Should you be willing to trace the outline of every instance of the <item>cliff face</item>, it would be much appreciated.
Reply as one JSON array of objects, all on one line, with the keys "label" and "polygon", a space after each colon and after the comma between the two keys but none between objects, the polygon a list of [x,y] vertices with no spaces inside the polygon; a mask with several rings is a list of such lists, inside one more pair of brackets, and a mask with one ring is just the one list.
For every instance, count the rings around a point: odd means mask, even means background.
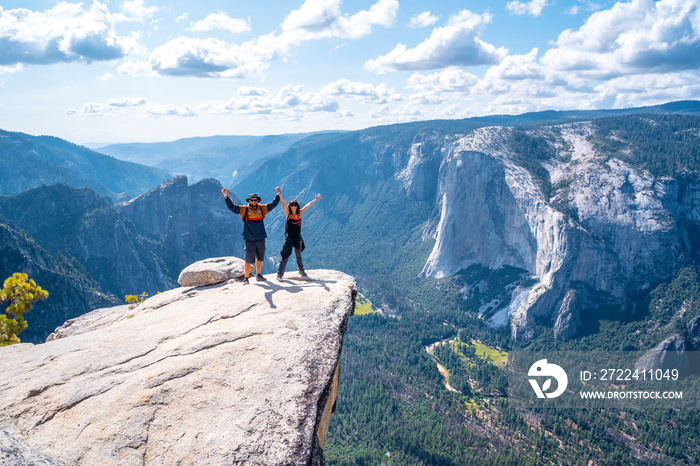
[{"label": "cliff face", "polygon": [[[630,313],[634,295],[673,275],[682,254],[697,256],[699,184],[681,179],[657,178],[618,159],[597,154],[588,138],[595,129],[589,122],[532,129],[533,136],[546,138],[555,154],[543,163],[552,187],[548,198],[540,182],[518,162],[509,140],[513,129],[502,127],[480,128],[444,149],[438,174],[437,209],[426,230],[425,236],[437,240],[422,273],[428,277],[443,277],[478,264],[494,269],[507,266],[523,269],[534,279],[529,285],[512,290],[510,304],[489,318],[493,326],[510,323],[513,336],[522,339],[532,338],[535,316],[548,317],[555,323],[555,335],[563,340],[575,334],[586,312],[604,303],[620,307]],[[425,179],[419,161],[413,161],[414,171],[409,165],[401,175],[405,187],[412,187],[412,179]]]},{"label": "cliff face", "polygon": [[47,464],[286,464],[323,464],[323,443],[337,385],[337,370],[344,332],[354,304],[355,286],[352,277],[333,271],[311,270],[312,281],[256,282],[244,287],[239,279],[201,288],[179,288],[154,296],[133,310],[123,306],[84,315],[60,332],[60,338],[38,345],[16,345],[0,349],[0,367],[6,381],[0,403],[0,461],[29,464],[38,457]]},{"label": "cliff face", "polygon": [[[177,273],[191,263],[209,257],[228,256],[234,254],[239,255],[243,253],[242,227],[240,219],[229,211],[224,202],[221,192],[222,186],[217,180],[205,179],[189,187],[186,176],[179,176],[124,204],[119,208],[124,216],[132,222],[134,230],[139,234],[159,242],[157,253],[166,263],[168,269]],[[234,203],[241,202],[231,193]]]}]

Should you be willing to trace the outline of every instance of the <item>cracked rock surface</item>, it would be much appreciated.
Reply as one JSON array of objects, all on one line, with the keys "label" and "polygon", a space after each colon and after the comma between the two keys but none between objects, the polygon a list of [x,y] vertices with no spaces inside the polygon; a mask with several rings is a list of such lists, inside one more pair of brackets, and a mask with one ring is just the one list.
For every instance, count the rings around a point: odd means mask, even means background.
[{"label": "cracked rock surface", "polygon": [[39,345],[23,344],[0,348],[0,369],[3,379],[3,394],[0,398],[0,463],[25,464],[58,464],[83,465],[106,464],[134,465],[147,464],[324,464],[317,434],[331,391],[331,384],[339,359],[343,336],[354,303],[355,285],[353,278],[331,270],[311,270],[310,281],[259,282],[244,285],[237,279],[206,287],[175,289],[152,297],[125,315],[123,307],[116,308],[117,318],[110,320],[101,309],[99,319],[85,320],[72,335],[69,326],[59,338]]}]

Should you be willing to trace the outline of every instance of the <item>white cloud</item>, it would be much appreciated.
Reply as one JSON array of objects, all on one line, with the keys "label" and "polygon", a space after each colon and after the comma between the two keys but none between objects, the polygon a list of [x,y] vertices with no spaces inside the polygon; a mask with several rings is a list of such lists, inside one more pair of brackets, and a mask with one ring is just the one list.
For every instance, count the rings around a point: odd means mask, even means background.
[{"label": "white cloud", "polygon": [[468,92],[471,87],[476,84],[478,78],[477,76],[457,68],[449,68],[445,70],[427,75],[418,73],[414,73],[407,81],[407,87],[413,89],[424,91],[453,92]]},{"label": "white cloud", "polygon": [[109,105],[102,103],[95,103],[91,102],[84,105],[80,110],[75,113],[70,114],[77,114],[83,116],[104,116],[110,114],[111,110]]},{"label": "white cloud", "polygon": [[162,104],[150,104],[145,107],[146,115],[150,117],[179,116],[177,117],[193,117],[198,115],[194,108],[187,106],[180,107],[170,104],[160,105]]},{"label": "white cloud", "polygon": [[256,116],[266,116],[271,119],[290,120],[301,120],[308,114],[319,113],[338,115],[346,115],[346,112],[339,112],[339,103],[331,96],[321,92],[305,92],[303,86],[287,84],[280,89],[277,93],[273,93],[266,89],[257,87],[241,87],[229,101],[218,100],[206,102],[197,106],[198,113],[203,114],[225,115],[230,114]]},{"label": "white cloud", "polygon": [[147,7],[144,2],[144,0],[128,0],[121,2],[120,7],[122,13],[114,14],[114,20],[118,22],[125,21],[133,21],[142,22],[146,19],[150,18],[159,10],[156,6]]},{"label": "white cloud", "polygon": [[0,10],[0,66],[12,66],[18,64],[50,64],[62,62],[79,61],[89,62],[121,58],[125,53],[114,28],[114,19],[105,5],[95,0],[89,9],[84,9],[82,3],[74,4],[61,2],[51,9],[41,12],[24,9]]},{"label": "white cloud", "polygon": [[390,100],[392,101],[401,100],[402,97],[400,93],[395,92],[394,88],[389,88],[383,83],[376,86],[370,83],[356,82],[352,82],[346,79],[341,79],[325,86],[320,90],[321,94],[340,96],[345,96],[359,99],[365,102],[372,103],[378,103],[383,104]]},{"label": "white cloud", "polygon": [[[387,26],[393,23],[398,5],[397,0],[380,0],[369,9],[361,11],[351,16],[340,14],[340,0],[307,0],[299,10],[292,11],[284,21],[282,34],[269,33],[239,44],[234,44],[212,37],[204,39],[185,37],[178,37],[154,49],[147,60],[130,60],[119,67],[119,73],[137,76],[160,75],[223,78],[243,78],[250,75],[260,76],[273,60],[284,58],[290,50],[300,45],[303,41],[322,38],[336,37],[357,39],[364,36],[370,32],[372,26],[377,24]],[[199,26],[203,29],[218,23],[221,27],[220,17],[210,17],[214,18]]]},{"label": "white cloud", "polygon": [[178,22],[184,22],[188,21],[189,17],[189,14],[186,12],[177,17],[175,21]]},{"label": "white cloud", "polygon": [[676,100],[695,99],[700,93],[700,77],[694,70],[675,73],[663,74],[644,74],[619,77],[602,83],[595,87],[597,107],[616,108],[655,105]]},{"label": "white cloud", "polygon": [[399,5],[398,0],[380,0],[367,10],[363,10],[351,16],[342,15],[340,8],[341,0],[306,0],[298,10],[294,10],[287,16],[282,24],[283,31],[300,33],[304,40],[334,37],[357,39],[365,36],[371,32],[372,26],[377,25],[389,27],[394,24]]},{"label": "white cloud", "polygon": [[369,118],[376,119],[381,119],[389,115],[389,109],[388,105],[382,105],[375,107],[368,115]]},{"label": "white cloud", "polygon": [[513,13],[517,15],[524,15],[541,16],[544,7],[548,5],[548,0],[532,0],[529,2],[523,2],[515,0],[507,3],[506,8]]},{"label": "white cloud", "polygon": [[237,91],[237,95],[242,96],[264,96],[269,94],[269,91],[267,89],[258,87],[242,86]]},{"label": "white cloud", "polygon": [[125,97],[120,98],[112,99],[107,102],[107,105],[114,107],[122,107],[141,106],[146,104],[147,100],[141,97],[135,98]]},{"label": "white cloud", "polygon": [[282,55],[287,52],[290,44],[286,44],[282,41],[275,41],[272,36],[262,36],[254,40],[246,42],[240,45],[231,44],[215,38],[200,39],[181,37],[170,41],[154,50],[149,57],[149,67],[160,75],[207,77],[218,77],[241,78],[251,74],[259,74],[269,65],[269,61]]},{"label": "white cloud", "polygon": [[430,11],[426,11],[419,14],[415,15],[411,18],[409,23],[409,27],[414,28],[418,28],[427,27],[432,25],[439,21],[439,17],[435,16]]},{"label": "white cloud", "polygon": [[133,98],[131,97],[122,97],[109,100],[107,103],[88,102],[80,110],[72,109],[67,109],[65,114],[70,115],[98,117],[105,117],[118,115],[133,114],[138,117],[163,117],[167,116],[188,117],[199,115],[194,107],[187,105],[179,107],[171,104],[163,104],[153,103],[142,97]]},{"label": "white cloud", "polygon": [[546,71],[537,61],[538,48],[533,48],[529,53],[522,55],[510,55],[504,58],[500,63],[489,68],[485,74],[485,80],[502,80],[517,81],[529,79],[541,81],[545,79],[546,75]]},{"label": "white cloud", "polygon": [[501,47],[497,49],[491,44],[482,41],[479,37],[483,26],[491,21],[491,14],[480,15],[464,10],[451,17],[447,26],[434,29],[429,37],[414,48],[408,49],[405,45],[400,43],[390,53],[368,61],[364,65],[366,69],[379,73],[402,70],[420,70],[437,69],[455,65],[468,66],[497,63],[507,54],[507,50]]},{"label": "white cloud", "polygon": [[346,117],[351,114],[346,111],[341,111],[337,100],[331,95],[321,92],[305,92],[303,86],[287,84],[275,93],[261,87],[241,86],[229,100],[214,100],[195,105],[180,105],[152,102],[144,97],[120,97],[111,99],[105,103],[97,102],[86,103],[80,110],[66,109],[66,115],[89,116],[104,116],[127,115],[144,118],[165,117],[190,117],[204,115],[241,115],[281,120],[301,120],[309,115],[318,114]]},{"label": "white cloud", "polygon": [[112,74],[108,72],[101,76],[102,77],[96,78],[100,81],[107,81],[115,79],[115,76]]},{"label": "white cloud", "polygon": [[632,0],[626,3],[617,3],[612,8],[592,14],[579,30],[564,30],[558,37],[555,47],[547,51],[542,59],[542,64],[553,69],[571,72],[584,77],[596,79],[606,79],[639,73],[678,71],[684,69],[694,69],[700,66],[700,13],[697,0]]},{"label": "white cloud", "polygon": [[442,71],[430,74],[413,73],[407,81],[406,87],[417,91],[408,98],[413,102],[425,105],[440,104],[454,99],[455,92],[464,95],[469,95],[472,89],[478,81],[478,77],[455,67],[452,67]]},{"label": "white cloud", "polygon": [[238,18],[231,18],[225,13],[222,12],[218,13],[211,13],[202,20],[200,20],[194,23],[190,30],[197,32],[204,32],[214,30],[226,30],[234,34],[242,33],[251,31],[250,18],[246,20]]}]

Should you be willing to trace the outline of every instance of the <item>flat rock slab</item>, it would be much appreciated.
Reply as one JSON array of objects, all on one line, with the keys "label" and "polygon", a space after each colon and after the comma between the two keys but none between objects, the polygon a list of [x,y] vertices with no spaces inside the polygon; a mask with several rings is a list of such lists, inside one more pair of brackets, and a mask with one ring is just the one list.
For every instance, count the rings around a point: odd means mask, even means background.
[{"label": "flat rock slab", "polygon": [[125,319],[132,315],[132,311],[136,306],[128,304],[113,307],[97,309],[83,315],[67,321],[61,326],[57,328],[48,336],[46,341],[49,341],[91,331],[103,326],[110,325],[117,321]]},{"label": "flat rock slab", "polygon": [[253,282],[245,287],[239,279],[208,287],[174,289],[148,299],[123,319],[123,309],[117,311],[120,317],[107,325],[103,309],[94,329],[37,345],[23,344],[0,348],[0,370],[3,375],[3,393],[0,399],[0,463],[31,464],[39,458],[42,464],[90,465],[171,465],[175,464],[250,465],[322,464],[323,456],[319,446],[318,433],[324,410],[328,405],[333,377],[339,360],[343,336],[354,303],[355,285],[353,278],[335,271],[313,270],[314,282],[276,282],[271,274],[266,282]]},{"label": "flat rock slab", "polygon": [[219,257],[198,261],[186,267],[179,275],[178,282],[181,286],[205,286],[219,283],[244,276],[244,260],[236,257]]}]

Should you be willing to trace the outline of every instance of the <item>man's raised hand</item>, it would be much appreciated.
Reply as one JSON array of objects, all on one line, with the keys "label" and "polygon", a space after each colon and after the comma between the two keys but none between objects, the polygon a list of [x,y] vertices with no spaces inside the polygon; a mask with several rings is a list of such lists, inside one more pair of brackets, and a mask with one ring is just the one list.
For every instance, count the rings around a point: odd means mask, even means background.
[{"label": "man's raised hand", "polygon": [[222,192],[223,196],[226,198],[228,197],[227,190],[227,188],[223,188],[221,192]]},{"label": "man's raised hand", "polygon": [[277,193],[277,194],[281,194],[281,189],[280,187],[276,187],[275,189]]}]

